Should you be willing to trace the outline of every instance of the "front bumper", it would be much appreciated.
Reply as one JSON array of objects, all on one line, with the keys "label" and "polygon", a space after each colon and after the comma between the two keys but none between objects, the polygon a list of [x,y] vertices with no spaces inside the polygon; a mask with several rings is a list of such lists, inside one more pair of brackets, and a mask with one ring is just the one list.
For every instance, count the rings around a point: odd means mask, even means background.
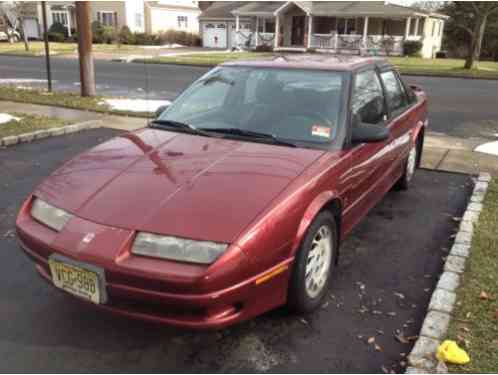
[{"label": "front bumper", "polygon": [[[212,292],[198,294],[192,293],[175,293],[173,288],[167,291],[160,291],[156,288],[158,280],[150,280],[151,287],[147,287],[147,280],[141,280],[139,288],[136,283],[131,284],[118,282],[124,279],[114,279],[111,272],[108,277],[106,269],[106,289],[108,297],[108,303],[94,305],[100,308],[127,317],[191,329],[219,329],[253,317],[285,303],[292,259],[288,259],[271,268],[225,288]],[[45,280],[52,284],[50,271],[47,258],[29,247],[20,239],[19,244],[24,251],[36,264],[36,269]],[[95,265],[105,269],[104,265],[94,262]],[[90,301],[75,297],[88,303]]]}]

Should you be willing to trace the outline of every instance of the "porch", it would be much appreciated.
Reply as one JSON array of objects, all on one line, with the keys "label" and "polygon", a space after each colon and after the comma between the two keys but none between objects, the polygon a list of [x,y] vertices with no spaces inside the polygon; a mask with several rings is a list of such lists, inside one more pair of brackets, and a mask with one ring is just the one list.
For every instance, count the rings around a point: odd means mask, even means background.
[{"label": "porch", "polygon": [[277,51],[305,51],[311,49],[319,51],[351,53],[366,53],[384,55],[403,55],[403,43],[408,40],[423,41],[425,17],[391,17],[387,18],[366,16],[361,17],[355,16],[342,17],[330,16],[313,16],[294,6],[276,15],[250,16],[250,23],[244,23],[242,27],[238,16],[236,16],[235,31],[237,40],[236,44],[239,48],[252,49],[264,45],[273,47]]}]

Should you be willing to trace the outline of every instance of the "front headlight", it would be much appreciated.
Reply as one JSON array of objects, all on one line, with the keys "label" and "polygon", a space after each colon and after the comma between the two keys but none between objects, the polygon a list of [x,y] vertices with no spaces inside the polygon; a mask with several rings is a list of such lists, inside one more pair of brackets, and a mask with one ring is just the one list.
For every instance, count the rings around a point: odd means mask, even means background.
[{"label": "front headlight", "polygon": [[167,236],[163,236],[159,235],[141,232],[137,236],[132,247],[132,254],[141,255],[171,260],[204,264],[211,264],[225,251],[228,246],[227,244],[222,244],[206,241],[198,241]]},{"label": "front headlight", "polygon": [[61,209],[55,207],[35,197],[31,210],[31,216],[38,221],[55,230],[60,231],[65,225],[73,216],[67,212]]}]

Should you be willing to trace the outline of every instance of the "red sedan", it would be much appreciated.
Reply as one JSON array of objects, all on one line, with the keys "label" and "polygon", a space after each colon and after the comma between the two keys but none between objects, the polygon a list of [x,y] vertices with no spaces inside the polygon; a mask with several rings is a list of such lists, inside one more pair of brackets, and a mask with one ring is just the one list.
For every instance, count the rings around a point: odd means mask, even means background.
[{"label": "red sedan", "polygon": [[121,135],[82,154],[65,164],[39,185],[23,205],[17,219],[17,230],[21,248],[35,261],[38,272],[56,287],[104,309],[131,317],[191,328],[218,328],[242,321],[286,303],[296,312],[309,312],[321,305],[340,254],[340,242],[369,211],[393,186],[407,189],[420,160],[427,118],[427,98],[419,88],[407,86],[392,66],[381,58],[335,57],[316,54],[281,57],[255,61],[227,63],[215,68],[196,81],[146,128]]}]

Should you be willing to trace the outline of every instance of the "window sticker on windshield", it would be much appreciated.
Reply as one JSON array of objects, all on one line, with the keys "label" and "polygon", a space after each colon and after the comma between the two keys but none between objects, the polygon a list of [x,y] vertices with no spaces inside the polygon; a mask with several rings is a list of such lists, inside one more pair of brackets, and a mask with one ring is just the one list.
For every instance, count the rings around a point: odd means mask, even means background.
[{"label": "window sticker on windshield", "polygon": [[328,127],[317,125],[313,125],[312,128],[312,136],[315,136],[322,137],[330,139],[331,135],[331,129]]}]

